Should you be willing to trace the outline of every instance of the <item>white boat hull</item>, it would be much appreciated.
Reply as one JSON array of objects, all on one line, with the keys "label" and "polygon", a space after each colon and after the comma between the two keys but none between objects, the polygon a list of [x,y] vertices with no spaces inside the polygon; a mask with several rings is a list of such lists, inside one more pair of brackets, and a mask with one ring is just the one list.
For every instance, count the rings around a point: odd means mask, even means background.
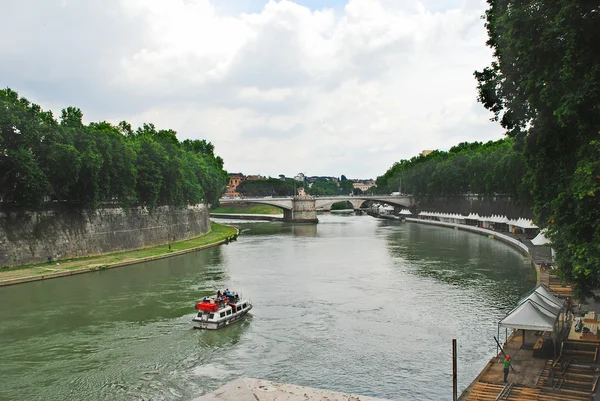
[{"label": "white boat hull", "polygon": [[227,316],[216,321],[202,319],[202,313],[198,313],[192,320],[194,329],[216,330],[221,328],[226,327],[239,321],[253,308],[250,304],[246,309],[240,311]]}]

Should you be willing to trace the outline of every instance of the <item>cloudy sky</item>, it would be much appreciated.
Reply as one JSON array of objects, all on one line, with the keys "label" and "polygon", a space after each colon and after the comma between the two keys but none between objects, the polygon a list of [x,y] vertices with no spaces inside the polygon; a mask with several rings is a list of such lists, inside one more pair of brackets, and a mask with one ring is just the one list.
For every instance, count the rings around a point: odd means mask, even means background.
[{"label": "cloudy sky", "polygon": [[477,103],[473,71],[485,67],[491,60],[491,50],[485,46],[486,34],[481,18],[486,2],[477,0],[53,0],[1,0],[0,5],[0,37],[0,83],[59,115],[60,109],[70,105],[82,108],[86,122],[104,120],[116,123],[124,119],[137,126],[147,122],[177,131],[179,139],[198,138],[213,142],[228,171],[269,176],[304,174],[375,178],[401,159],[411,158],[424,149],[448,149],[459,142],[496,140],[502,137],[501,127],[489,121],[490,114]]}]

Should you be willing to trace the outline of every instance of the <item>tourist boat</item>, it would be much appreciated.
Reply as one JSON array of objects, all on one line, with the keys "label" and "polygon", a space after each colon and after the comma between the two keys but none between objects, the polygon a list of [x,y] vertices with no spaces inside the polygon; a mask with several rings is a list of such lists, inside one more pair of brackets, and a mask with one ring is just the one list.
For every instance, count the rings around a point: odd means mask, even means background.
[{"label": "tourist boat", "polygon": [[237,294],[226,292],[223,296],[211,297],[205,297],[203,300],[196,303],[195,307],[198,312],[192,320],[195,328],[199,329],[216,330],[234,323],[240,320],[252,309],[252,305],[248,299],[243,299]]}]

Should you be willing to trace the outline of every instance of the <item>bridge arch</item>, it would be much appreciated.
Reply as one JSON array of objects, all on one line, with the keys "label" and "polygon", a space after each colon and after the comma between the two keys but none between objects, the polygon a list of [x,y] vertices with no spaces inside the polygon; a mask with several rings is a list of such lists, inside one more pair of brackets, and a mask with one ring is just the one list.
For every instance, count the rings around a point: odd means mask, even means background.
[{"label": "bridge arch", "polygon": [[378,195],[374,196],[368,195],[366,196],[307,196],[281,197],[271,198],[273,197],[221,199],[219,203],[224,204],[248,203],[263,204],[278,207],[284,210],[284,220],[288,221],[309,222],[317,222],[316,212],[317,208],[322,208],[326,206],[330,208],[333,203],[344,201],[349,201],[356,210],[366,201],[372,201],[400,207],[410,207],[415,203],[411,195]]}]

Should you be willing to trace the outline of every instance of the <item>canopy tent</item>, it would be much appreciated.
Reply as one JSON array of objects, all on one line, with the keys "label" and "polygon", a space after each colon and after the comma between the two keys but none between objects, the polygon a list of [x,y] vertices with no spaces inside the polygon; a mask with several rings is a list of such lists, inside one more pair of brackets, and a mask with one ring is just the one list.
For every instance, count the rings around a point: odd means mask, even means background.
[{"label": "canopy tent", "polygon": [[532,244],[535,245],[544,245],[550,243],[550,241],[545,235],[546,230],[544,229],[545,230],[541,230],[536,237],[531,240]]},{"label": "canopy tent", "polygon": [[528,219],[520,218],[515,221],[513,220],[508,222],[508,224],[517,227],[525,229],[536,229],[539,227],[538,226],[534,224],[532,220]]},{"label": "canopy tent", "polygon": [[558,318],[558,313],[555,313],[544,306],[530,299],[527,299],[515,308],[503,319],[499,323],[499,327],[527,330],[546,331],[553,331],[555,323]]},{"label": "canopy tent", "polygon": [[537,304],[552,312],[554,314],[558,315],[562,307],[562,303],[558,304],[551,300],[547,298],[538,292],[534,291],[528,296],[518,303],[520,304],[528,300],[532,300]]},{"label": "canopy tent", "polygon": [[402,215],[412,215],[412,213],[407,209],[402,209],[399,214]]},{"label": "canopy tent", "polygon": [[[523,336],[523,342],[525,345],[525,331],[533,331],[550,332],[554,342],[556,342],[560,327],[556,327],[564,305],[564,301],[552,294],[550,290],[544,285],[540,285],[528,295],[519,301],[518,305],[505,316],[498,324],[498,336],[500,332],[500,327],[516,329],[521,329]],[[556,359],[556,348],[554,348],[554,356]]]},{"label": "canopy tent", "polygon": [[560,304],[561,306],[564,305],[564,300],[554,295],[545,285],[541,284],[535,289],[535,292],[537,292],[544,296],[547,299],[549,299],[556,303]]}]

